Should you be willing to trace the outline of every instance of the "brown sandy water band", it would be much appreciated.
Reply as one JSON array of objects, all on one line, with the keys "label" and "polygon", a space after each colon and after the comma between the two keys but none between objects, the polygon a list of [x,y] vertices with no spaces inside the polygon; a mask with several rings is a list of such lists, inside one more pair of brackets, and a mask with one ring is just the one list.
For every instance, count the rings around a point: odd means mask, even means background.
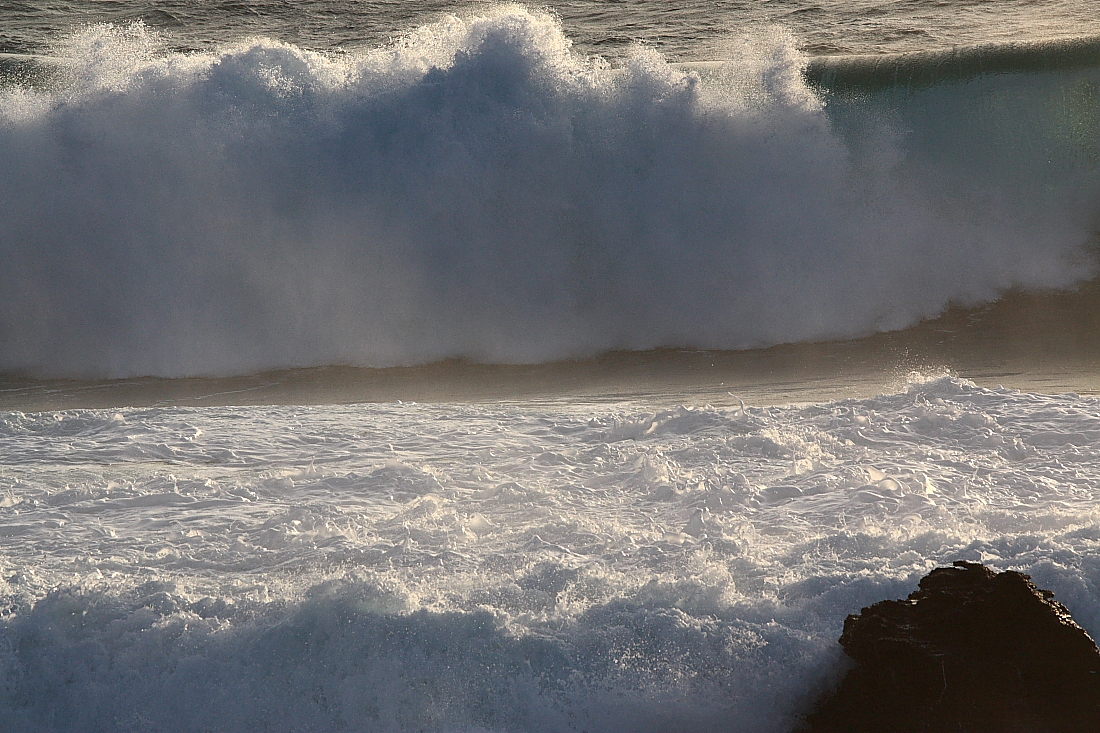
[{"label": "brown sandy water band", "polygon": [[375,369],[338,366],[276,371],[238,377],[167,379],[149,377],[103,381],[35,380],[9,375],[0,379],[0,409],[25,411],[126,406],[304,404],[411,401],[422,402],[507,401],[525,399],[603,402],[637,398],[657,403],[772,404],[825,401],[871,396],[900,388],[912,372],[932,373],[944,369],[989,388],[1000,386],[1041,393],[1100,393],[1100,283],[1094,282],[1072,292],[1010,293],[995,303],[972,309],[957,308],[909,329],[847,341],[788,345],[745,351],[664,350],[608,353],[596,358],[529,365],[497,365],[450,361],[421,366]]}]

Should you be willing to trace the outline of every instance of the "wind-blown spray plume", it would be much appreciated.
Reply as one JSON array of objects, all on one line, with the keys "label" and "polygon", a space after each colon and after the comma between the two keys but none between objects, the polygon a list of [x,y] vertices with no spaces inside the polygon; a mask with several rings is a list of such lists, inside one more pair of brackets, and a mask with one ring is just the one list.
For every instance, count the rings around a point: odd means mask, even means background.
[{"label": "wind-blown spray plume", "polygon": [[[843,99],[827,100],[803,81],[804,59],[781,31],[736,43],[722,68],[704,77],[669,65],[657,53],[638,48],[620,69],[575,55],[554,18],[508,6],[471,19],[446,18],[386,47],[335,59],[266,39],[251,39],[209,54],[163,54],[145,27],[93,26],[66,40],[67,80],[53,91],[10,88],[0,94],[0,370],[46,375],[93,376],[230,374],[318,364],[403,365],[457,357],[486,361],[538,361],[653,347],[749,348],[791,341],[848,337],[910,325],[952,303],[986,302],[1008,287],[1063,287],[1091,274],[1081,252],[1093,220],[1076,177],[1045,188],[1007,187],[999,169],[955,163],[949,138],[939,156],[912,149],[910,129],[889,110],[875,117],[846,116]],[[938,94],[965,93],[958,84]]]}]

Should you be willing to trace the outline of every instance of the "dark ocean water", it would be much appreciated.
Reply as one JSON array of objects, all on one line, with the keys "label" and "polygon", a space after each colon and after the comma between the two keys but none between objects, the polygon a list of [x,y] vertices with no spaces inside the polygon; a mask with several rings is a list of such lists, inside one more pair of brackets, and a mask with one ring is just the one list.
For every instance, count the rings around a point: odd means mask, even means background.
[{"label": "dark ocean water", "polygon": [[[560,17],[566,33],[580,53],[618,58],[636,41],[655,47],[673,60],[713,59],[729,36],[763,24],[779,24],[790,29],[809,52],[817,54],[879,53],[945,49],[952,46],[1073,37],[1100,33],[1100,23],[1089,4],[1067,0],[1035,3],[1012,0],[887,2],[872,0],[813,2],[809,0],[716,0],[670,4],[630,0],[585,0],[542,5]],[[209,2],[205,0],[180,0],[172,2],[6,2],[2,8],[4,26],[0,34],[0,53],[38,53],[62,35],[86,24],[141,21],[169,35],[169,46],[181,50],[209,49],[247,35],[264,35],[314,50],[358,49],[384,44],[445,13],[470,14],[491,7],[493,3],[443,0],[370,2]]]}]

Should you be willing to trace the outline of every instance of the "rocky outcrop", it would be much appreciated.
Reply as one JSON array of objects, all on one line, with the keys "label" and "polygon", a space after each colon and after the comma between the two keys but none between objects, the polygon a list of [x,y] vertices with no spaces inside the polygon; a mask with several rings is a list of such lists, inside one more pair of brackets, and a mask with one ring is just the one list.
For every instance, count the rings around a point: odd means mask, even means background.
[{"label": "rocky outcrop", "polygon": [[1038,589],[1027,575],[1010,571],[998,573],[978,563],[956,562],[952,568],[937,568],[920,581],[920,588],[905,600],[883,601],[847,618],[840,643],[855,664],[834,693],[823,700],[808,718],[804,733],[1100,733],[1100,653],[1091,637],[1073,621],[1067,609],[1052,599],[1053,593]]}]

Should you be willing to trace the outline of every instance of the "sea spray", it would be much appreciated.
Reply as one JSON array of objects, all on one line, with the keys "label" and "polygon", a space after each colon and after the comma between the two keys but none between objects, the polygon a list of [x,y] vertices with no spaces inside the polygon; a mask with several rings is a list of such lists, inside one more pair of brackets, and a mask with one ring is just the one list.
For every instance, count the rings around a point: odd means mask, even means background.
[{"label": "sea spray", "polygon": [[[267,39],[253,39],[190,55],[158,51],[156,36],[141,26],[92,26],[68,38],[59,54],[69,58],[68,81],[53,89],[0,91],[0,292],[0,370],[53,376],[212,375],[325,364],[404,365],[457,357],[480,361],[531,362],[654,347],[751,348],[783,342],[850,337],[911,324],[954,303],[984,303],[1008,288],[1066,287],[1087,277],[1096,185],[1090,138],[1076,148],[1083,163],[1059,178],[1032,152],[1048,128],[1007,131],[1009,144],[969,152],[982,127],[1012,118],[951,117],[951,109],[972,90],[952,83],[923,96],[841,98],[806,85],[801,73],[806,61],[787,34],[772,30],[733,44],[721,68],[700,76],[639,47],[618,68],[575,54],[553,16],[508,5],[467,19],[447,17],[384,47],[333,58]],[[1005,97],[994,80],[966,109]]]}]

